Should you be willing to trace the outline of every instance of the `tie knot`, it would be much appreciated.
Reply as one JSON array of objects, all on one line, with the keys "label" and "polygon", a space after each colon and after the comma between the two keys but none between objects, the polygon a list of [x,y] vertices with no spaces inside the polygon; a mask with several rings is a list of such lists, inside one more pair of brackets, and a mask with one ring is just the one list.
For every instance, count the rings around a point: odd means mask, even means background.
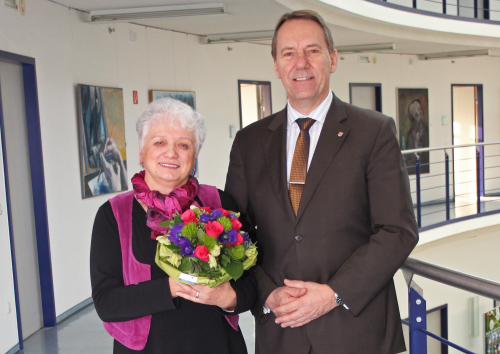
[{"label": "tie knot", "polygon": [[304,131],[308,131],[312,125],[317,121],[311,118],[300,118],[296,120],[296,121],[301,131],[306,130]]}]

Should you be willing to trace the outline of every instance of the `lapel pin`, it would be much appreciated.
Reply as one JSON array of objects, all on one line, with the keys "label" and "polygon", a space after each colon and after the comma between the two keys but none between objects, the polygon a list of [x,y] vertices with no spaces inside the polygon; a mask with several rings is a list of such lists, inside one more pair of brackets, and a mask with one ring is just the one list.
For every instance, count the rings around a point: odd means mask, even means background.
[{"label": "lapel pin", "polygon": [[339,132],[338,135],[338,137],[342,137],[343,136],[343,132]]}]

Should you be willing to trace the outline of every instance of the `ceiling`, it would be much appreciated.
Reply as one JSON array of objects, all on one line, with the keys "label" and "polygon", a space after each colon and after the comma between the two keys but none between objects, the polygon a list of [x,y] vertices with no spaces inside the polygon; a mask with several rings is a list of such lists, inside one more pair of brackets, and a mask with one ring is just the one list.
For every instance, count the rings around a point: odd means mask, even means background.
[{"label": "ceiling", "polygon": [[[227,14],[218,15],[142,20],[132,22],[137,24],[198,35],[202,36],[233,33],[261,31],[273,31],[276,22],[282,14],[291,10],[273,0],[195,0],[191,1],[173,0],[45,0],[57,4],[86,12],[98,10],[129,8],[202,3],[224,2]],[[354,30],[329,23],[336,46],[346,46],[385,43],[396,43],[395,53],[408,54],[417,54],[480,49],[480,47],[443,44],[403,39]],[[270,40],[256,43],[270,45]]]}]

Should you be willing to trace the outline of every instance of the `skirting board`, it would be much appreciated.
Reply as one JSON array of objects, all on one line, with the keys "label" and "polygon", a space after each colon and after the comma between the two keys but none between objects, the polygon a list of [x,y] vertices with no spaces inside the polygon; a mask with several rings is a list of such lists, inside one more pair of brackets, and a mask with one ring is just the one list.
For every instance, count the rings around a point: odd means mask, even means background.
[{"label": "skirting board", "polygon": [[75,314],[82,310],[93,303],[93,302],[92,298],[88,298],[70,309],[61,314],[61,315],[57,316],[56,320],[57,324],[58,325]]}]

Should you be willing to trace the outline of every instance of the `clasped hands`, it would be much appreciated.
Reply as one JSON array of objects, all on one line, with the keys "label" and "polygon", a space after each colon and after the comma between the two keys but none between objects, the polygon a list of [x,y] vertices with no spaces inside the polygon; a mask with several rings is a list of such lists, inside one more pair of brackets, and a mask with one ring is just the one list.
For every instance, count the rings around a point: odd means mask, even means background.
[{"label": "clasped hands", "polygon": [[265,306],[271,310],[276,316],[275,322],[283,328],[289,327],[293,328],[302,326],[319,317],[329,312],[338,305],[335,301],[335,293],[328,285],[324,284],[294,280],[289,280],[285,279],[285,286],[275,289],[269,296],[266,301]]},{"label": "clasped hands", "polygon": [[171,278],[169,278],[169,282],[172,298],[179,297],[198,303],[217,306],[227,311],[232,311],[236,308],[237,302],[236,293],[228,281],[218,286],[213,288],[203,285],[189,285],[178,282]]}]

